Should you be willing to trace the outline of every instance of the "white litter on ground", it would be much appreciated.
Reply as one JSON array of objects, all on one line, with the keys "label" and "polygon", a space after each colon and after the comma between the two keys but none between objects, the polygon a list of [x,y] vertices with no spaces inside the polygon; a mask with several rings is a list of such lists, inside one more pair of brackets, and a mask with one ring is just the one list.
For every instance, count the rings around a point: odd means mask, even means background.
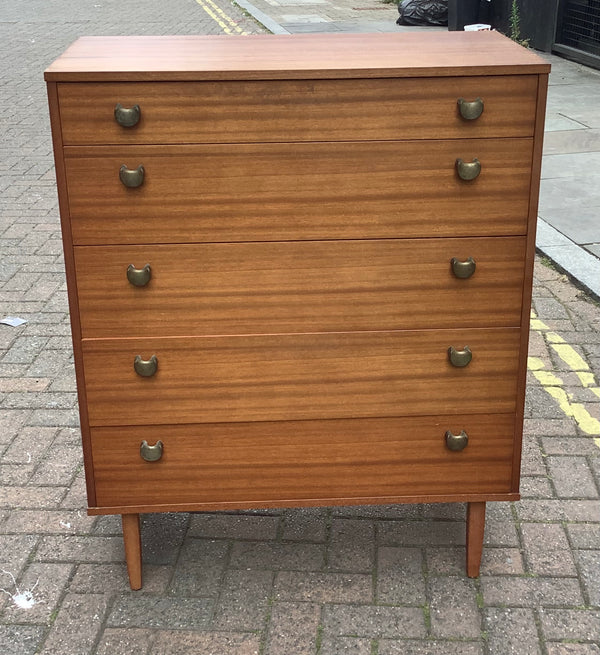
[{"label": "white litter on ground", "polygon": [[39,601],[34,598],[33,593],[39,582],[39,578],[31,589],[29,590],[20,591],[17,586],[16,581],[12,573],[2,569],[1,573],[8,575],[11,577],[15,591],[14,594],[0,587],[0,590],[9,596],[16,606],[22,609],[29,609]]}]

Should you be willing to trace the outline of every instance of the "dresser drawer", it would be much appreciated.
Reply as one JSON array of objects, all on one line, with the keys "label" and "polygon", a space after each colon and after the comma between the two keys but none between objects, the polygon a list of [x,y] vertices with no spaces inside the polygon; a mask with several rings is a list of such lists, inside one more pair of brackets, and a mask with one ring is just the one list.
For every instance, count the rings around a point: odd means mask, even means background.
[{"label": "dresser drawer", "polygon": [[[515,410],[520,331],[515,328],[492,329],[440,330],[225,337],[83,340],[82,345],[90,425],[116,425],[256,421],[466,413],[510,412]],[[466,345],[472,350],[472,360],[466,367],[455,367],[449,362],[448,348],[462,351]],[[141,361],[138,365],[149,377],[136,373],[133,362],[138,355]]]},{"label": "dresser drawer", "polygon": [[[421,142],[274,144],[223,146],[175,146],[69,147],[64,149],[71,225],[74,244],[216,242],[315,239],[507,235],[525,234],[528,213],[532,139],[480,139]],[[481,173],[474,180],[464,181],[455,170],[457,157],[470,164],[475,157],[481,162]],[[141,165],[145,171],[139,187],[129,189],[120,180],[121,165],[134,172]]]},{"label": "dresser drawer", "polygon": [[[537,77],[530,75],[517,76],[414,79],[286,80],[277,81],[122,83],[62,83],[58,88],[64,143],[68,145],[99,144],[155,144],[378,140],[532,136],[537,94]],[[478,118],[466,119],[461,116],[457,102],[460,97],[471,103],[480,97],[484,110]],[[114,115],[117,103],[123,108],[118,118],[127,125],[121,126]],[[139,106],[139,115],[133,108]]]},{"label": "dresser drawer", "polygon": [[[156,335],[221,335],[437,328],[518,326],[520,322],[525,250],[525,237],[436,239],[156,245],[148,246],[78,246],[74,250],[83,338],[149,337]],[[469,279],[456,276],[468,273],[469,257],[476,268]],[[451,259],[458,261],[453,272]]]},{"label": "dresser drawer", "polygon": [[[265,502],[268,506],[290,500],[336,501],[377,498],[420,495],[484,493],[505,493],[510,491],[512,469],[514,417],[508,414],[473,416],[452,416],[260,423],[180,425],[116,428],[94,428],[91,433],[97,503],[104,506],[203,503],[222,503],[227,506]],[[446,431],[467,434],[467,447],[457,452],[446,447]],[[144,440],[156,449],[159,440],[163,443],[160,460],[148,462],[141,458],[140,446]]]}]

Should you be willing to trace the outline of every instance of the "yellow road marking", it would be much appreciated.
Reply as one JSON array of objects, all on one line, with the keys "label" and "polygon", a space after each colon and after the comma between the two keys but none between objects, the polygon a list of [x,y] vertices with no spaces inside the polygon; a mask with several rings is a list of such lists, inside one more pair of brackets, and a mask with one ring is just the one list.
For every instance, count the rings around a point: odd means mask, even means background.
[{"label": "yellow road marking", "polygon": [[229,16],[212,0],[196,0],[197,4],[218,24],[225,33],[230,34],[235,33],[243,35],[248,35],[245,31],[240,28],[236,21]]},{"label": "yellow road marking", "polygon": [[[574,403],[562,387],[563,380],[550,371],[545,370],[545,364],[541,358],[528,357],[528,367],[545,390],[558,404],[563,413],[575,420],[583,432],[592,435],[600,434],[600,421],[592,416],[581,403]],[[600,397],[600,387],[596,384],[594,376],[585,360],[559,335],[537,318],[536,313],[531,311],[531,329],[538,332],[544,332],[544,338],[567,366],[577,375],[583,387],[588,389]],[[600,449],[600,438],[595,438],[594,442]]]}]

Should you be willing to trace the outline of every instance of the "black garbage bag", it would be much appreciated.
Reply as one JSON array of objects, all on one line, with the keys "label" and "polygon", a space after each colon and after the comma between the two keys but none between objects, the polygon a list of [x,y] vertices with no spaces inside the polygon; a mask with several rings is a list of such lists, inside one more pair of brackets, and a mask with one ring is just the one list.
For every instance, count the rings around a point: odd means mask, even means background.
[{"label": "black garbage bag", "polygon": [[399,25],[433,25],[444,26],[448,24],[448,0],[402,0],[398,6],[399,16],[396,22]]}]

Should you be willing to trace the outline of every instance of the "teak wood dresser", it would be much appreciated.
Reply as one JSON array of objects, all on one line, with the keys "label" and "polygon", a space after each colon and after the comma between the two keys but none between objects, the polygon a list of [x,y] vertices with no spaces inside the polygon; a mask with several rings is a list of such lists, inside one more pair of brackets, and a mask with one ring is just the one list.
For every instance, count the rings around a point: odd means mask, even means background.
[{"label": "teak wood dresser", "polygon": [[90,514],[121,514],[131,588],[142,586],[139,513],[269,507],[461,501],[467,505],[467,575],[478,576],[487,501],[518,499],[531,285],[548,63],[497,33],[429,33],[224,37],[81,37],[46,71],[62,224]]}]

